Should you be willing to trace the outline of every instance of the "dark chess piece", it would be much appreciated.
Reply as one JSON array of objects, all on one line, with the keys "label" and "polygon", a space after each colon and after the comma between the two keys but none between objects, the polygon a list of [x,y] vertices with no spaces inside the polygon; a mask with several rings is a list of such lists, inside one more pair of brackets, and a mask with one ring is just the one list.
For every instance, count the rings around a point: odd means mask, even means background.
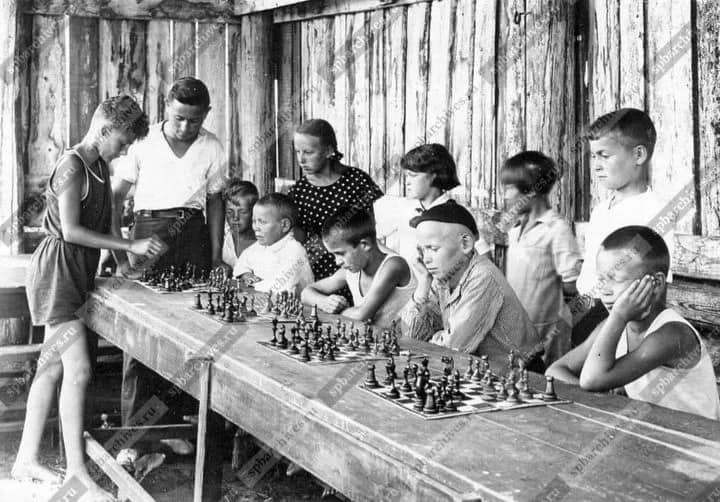
[{"label": "dark chess piece", "polygon": [[541,397],[543,401],[554,401],[558,399],[554,389],[554,377],[550,375],[546,375],[546,387],[544,392],[543,392]]},{"label": "dark chess piece", "polygon": [[290,329],[291,336],[290,337],[290,347],[287,351],[292,354],[297,354],[300,352],[296,344],[297,343],[297,339],[296,328],[294,328],[294,327]]},{"label": "dark chess piece", "polygon": [[311,360],[310,353],[310,347],[307,339],[305,339],[302,345],[302,354],[301,359],[306,362],[308,362]]},{"label": "dark chess piece", "polygon": [[336,350],[333,343],[332,342],[328,342],[327,352],[326,359],[330,361],[335,361],[335,352]]},{"label": "dark chess piece", "polygon": [[521,369],[520,389],[519,396],[521,399],[526,401],[534,398],[532,391],[529,389],[527,369]]},{"label": "dark chess piece", "polygon": [[425,405],[426,393],[425,387],[427,382],[426,382],[422,373],[419,373],[415,385],[415,398],[413,408],[418,411],[422,411]]},{"label": "dark chess piece", "polygon": [[235,321],[238,322],[245,322],[246,320],[245,314],[240,310],[235,308],[233,304],[231,302],[230,306],[234,308],[233,309],[235,313]]},{"label": "dark chess piece", "polygon": [[411,368],[411,372],[412,380],[414,381],[417,379],[419,371],[418,365],[415,363],[413,363]]},{"label": "dark chess piece", "polygon": [[203,308],[201,301],[201,296],[199,293],[195,295],[195,302],[193,307],[198,310],[199,310]]},{"label": "dark chess piece", "polygon": [[497,394],[497,400],[499,401],[503,401],[507,399],[508,395],[506,384],[506,380],[503,376],[500,381],[500,389]]},{"label": "dark chess piece", "polygon": [[210,297],[209,302],[207,306],[207,313],[211,315],[214,315],[216,312],[212,297]]},{"label": "dark chess piece", "polygon": [[386,377],[383,382],[384,385],[390,385],[391,381],[392,381],[396,378],[395,369],[395,365],[394,360],[391,356],[387,361],[385,365],[386,373]]},{"label": "dark chess piece", "polygon": [[318,356],[319,360],[324,360],[326,359],[326,355],[327,353],[325,348],[325,344],[320,341]]},{"label": "dark chess piece", "polygon": [[401,388],[403,392],[408,393],[412,391],[412,388],[409,381],[409,375],[410,371],[409,367],[405,367],[403,371],[403,378],[404,380],[402,385]]},{"label": "dark chess piece", "polygon": [[318,308],[316,304],[314,305],[313,306],[311,312],[311,320],[314,321],[318,321],[319,319],[318,312]]},{"label": "dark chess piece", "polygon": [[469,357],[468,360],[468,365],[467,369],[465,373],[465,379],[467,380],[471,380],[473,375],[474,371],[473,372],[474,361],[473,357]]},{"label": "dark chess piece", "polygon": [[390,347],[390,351],[392,355],[399,356],[400,354],[400,347],[397,338],[393,336]]},{"label": "dark chess piece", "polygon": [[288,341],[286,337],[286,333],[285,326],[281,324],[279,330],[279,335],[280,337],[277,346],[281,349],[286,349],[288,346]]},{"label": "dark chess piece", "polygon": [[390,384],[391,388],[387,395],[392,399],[397,399],[400,397],[400,393],[397,387],[396,388],[395,378],[392,378]]},{"label": "dark chess piece", "polygon": [[427,396],[425,401],[425,405],[422,411],[427,414],[434,414],[438,413],[437,396],[437,391],[436,387],[431,387],[427,393]]},{"label": "dark chess piece", "polygon": [[367,368],[367,374],[365,382],[365,387],[370,388],[376,388],[380,387],[375,375],[375,365],[371,363],[368,363]]},{"label": "dark chess piece", "polygon": [[482,360],[476,360],[476,367],[471,379],[474,382],[481,382],[482,380],[483,375]]},{"label": "dark chess piece", "polygon": [[277,335],[276,337],[277,327],[275,323],[272,328],[272,338],[269,343],[274,346],[275,346],[278,344]]},{"label": "dark chess piece", "polygon": [[230,323],[234,322],[234,317],[232,305],[229,305],[224,308],[223,313],[223,321]]},{"label": "dark chess piece", "polygon": [[448,412],[456,412],[457,410],[457,406],[455,402],[453,397],[453,393],[451,391],[447,390],[444,397],[445,403],[445,411]]},{"label": "dark chess piece", "polygon": [[452,394],[454,399],[459,400],[463,400],[466,396],[461,391],[461,378],[459,370],[456,370],[453,379],[453,385]]},{"label": "dark chess piece", "polygon": [[481,374],[483,375],[490,369],[489,358],[487,355],[482,355],[480,359],[481,365]]}]

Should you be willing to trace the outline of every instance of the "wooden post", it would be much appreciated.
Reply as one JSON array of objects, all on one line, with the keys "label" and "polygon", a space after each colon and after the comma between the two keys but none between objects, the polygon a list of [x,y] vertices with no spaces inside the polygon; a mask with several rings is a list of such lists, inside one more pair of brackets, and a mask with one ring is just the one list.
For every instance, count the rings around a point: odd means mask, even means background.
[{"label": "wooden post", "polygon": [[19,92],[18,69],[18,52],[20,48],[18,42],[18,2],[1,2],[0,7],[0,169],[0,255],[17,254],[21,252],[22,238],[22,228],[21,217],[23,194],[23,174],[22,165],[18,162],[16,136],[17,127],[15,107]]},{"label": "wooden post", "polygon": [[198,417],[197,442],[194,483],[193,502],[202,502],[203,498],[204,470],[205,466],[206,442],[210,394],[210,375],[212,364],[212,359],[208,358],[202,360],[203,364],[199,381],[200,388],[199,393],[199,412]]}]

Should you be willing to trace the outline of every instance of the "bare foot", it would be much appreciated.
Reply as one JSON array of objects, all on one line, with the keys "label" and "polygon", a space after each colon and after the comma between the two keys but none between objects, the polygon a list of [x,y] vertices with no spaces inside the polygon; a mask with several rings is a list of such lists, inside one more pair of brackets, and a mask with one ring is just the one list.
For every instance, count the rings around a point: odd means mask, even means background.
[{"label": "bare foot", "polygon": [[36,461],[24,461],[16,460],[11,471],[11,477],[16,480],[23,481],[28,480],[39,481],[45,483],[61,485],[62,480],[62,476]]}]

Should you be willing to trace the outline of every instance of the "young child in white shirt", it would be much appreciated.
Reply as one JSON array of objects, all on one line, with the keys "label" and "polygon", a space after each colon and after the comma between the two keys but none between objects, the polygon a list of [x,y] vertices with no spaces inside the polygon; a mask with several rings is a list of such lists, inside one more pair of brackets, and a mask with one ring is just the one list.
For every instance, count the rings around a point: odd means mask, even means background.
[{"label": "young child in white shirt", "polygon": [[223,198],[225,202],[225,228],[222,257],[225,263],[233,268],[242,252],[256,241],[252,226],[252,213],[254,205],[260,197],[258,191],[253,182],[232,178],[223,193]]},{"label": "young child in white shirt", "polygon": [[[376,326],[383,328],[390,327],[393,320],[399,320],[401,310],[407,303],[416,287],[416,281],[405,259],[392,253],[385,253],[377,245],[374,218],[368,210],[353,207],[343,207],[335,214],[326,219],[322,229],[323,244],[329,252],[333,254],[340,269],[331,276],[320,280],[308,286],[302,293],[302,301],[309,305],[317,305],[321,310],[331,313],[341,313],[343,316],[362,321],[371,319]],[[352,293],[354,306],[349,307],[344,296],[336,294],[347,285]]]},{"label": "young child in white shirt", "polygon": [[[405,175],[407,197],[385,195],[374,202],[377,238],[381,240],[387,248],[396,252],[410,264],[417,258],[416,229],[410,226],[410,220],[429,208],[442,204],[451,199],[447,192],[460,185],[456,171],[456,164],[447,149],[439,144],[425,144],[410,150],[402,159],[401,166]],[[480,236],[474,245],[479,255],[489,254],[490,246]]]},{"label": "young child in white shirt", "polygon": [[[588,137],[590,150],[592,171],[601,185],[612,191],[609,199],[601,202],[593,209],[585,234],[585,258],[576,284],[578,291],[586,301],[576,300],[570,303],[574,319],[573,344],[578,346],[608,314],[599,299],[600,295],[596,280],[595,258],[601,243],[612,231],[627,225],[647,225],[657,230],[664,237],[672,258],[673,242],[672,226],[660,225],[664,203],[659,196],[648,187],[647,175],[656,141],[656,132],[652,120],[644,111],[631,108],[622,108],[599,117],[590,125]],[[672,274],[668,273],[668,282],[672,282]]]},{"label": "young child in white shirt", "polygon": [[627,226],[613,232],[602,241],[596,260],[601,300],[609,312],[609,317],[595,329],[588,339],[552,365],[546,373],[566,382],[578,384],[584,389],[592,391],[604,391],[624,386],[628,397],[714,419],[720,419],[720,403],[711,359],[696,330],[674,310],[666,307],[666,278],[670,261],[668,248],[659,234],[644,226]]},{"label": "young child in white shirt", "polygon": [[292,230],[297,222],[297,208],[287,195],[279,193],[271,193],[264,196],[256,202],[253,208],[252,225],[257,241],[242,252],[234,266],[233,275],[243,281],[245,285],[254,287],[257,291],[266,292],[271,291],[278,292],[282,291],[299,292],[307,285],[313,282],[313,275],[305,249],[294,237]]}]

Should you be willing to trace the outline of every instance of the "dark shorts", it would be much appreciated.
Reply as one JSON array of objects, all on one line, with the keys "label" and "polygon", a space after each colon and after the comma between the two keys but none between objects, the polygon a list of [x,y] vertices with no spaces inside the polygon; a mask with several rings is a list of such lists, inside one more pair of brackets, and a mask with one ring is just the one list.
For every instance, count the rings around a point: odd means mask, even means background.
[{"label": "dark shorts", "polygon": [[[156,234],[168,247],[165,252],[147,264],[160,271],[171,266],[182,267],[188,263],[196,265],[198,269],[209,269],[211,264],[211,254],[209,230],[201,211],[187,217],[179,217],[173,218],[144,216],[140,213],[136,213],[135,222],[130,232],[130,239],[146,238]],[[141,259],[130,254],[130,262],[133,267],[139,266]]]},{"label": "dark shorts", "polygon": [[89,291],[94,290],[94,280],[98,265],[100,250],[69,243],[52,235],[47,235],[32,255],[26,278],[26,293],[33,325],[52,325],[78,319],[77,314],[87,299]]}]

